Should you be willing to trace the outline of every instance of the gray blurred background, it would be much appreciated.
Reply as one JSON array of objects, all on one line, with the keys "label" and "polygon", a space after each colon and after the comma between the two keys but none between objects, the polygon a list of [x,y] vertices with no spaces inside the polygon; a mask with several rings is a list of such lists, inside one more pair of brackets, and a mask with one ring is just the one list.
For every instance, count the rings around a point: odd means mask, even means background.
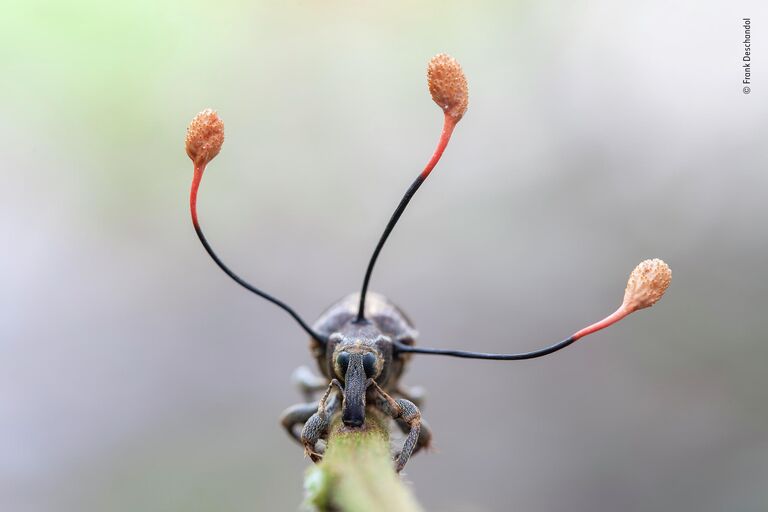
[{"label": "gray blurred background", "polygon": [[[295,511],[302,499],[302,475],[308,463],[277,424],[282,409],[301,400],[288,379],[295,366],[311,363],[305,336],[287,315],[230,282],[203,253],[188,219],[188,188],[193,170],[182,146],[187,123],[201,108],[216,107],[226,124],[227,142],[203,180],[199,209],[210,242],[236,271],[291,303],[310,321],[334,300],[359,288],[365,264],[393,207],[433,151],[443,117],[426,92],[425,67],[433,53],[448,51],[462,63],[470,83],[470,107],[439,167],[418,194],[380,257],[371,287],[393,298],[413,317],[425,345],[495,351],[528,350],[557,340],[616,309],[629,271],[643,258],[662,257],[673,267],[674,281],[662,303],[551,357],[527,362],[495,363],[423,356],[415,359],[404,381],[431,389],[424,412],[434,429],[437,452],[413,458],[406,477],[428,511],[763,511],[768,509],[768,356],[766,304],[768,153],[768,9],[764,2],[431,2],[102,2],[11,2],[0,20],[1,168],[0,221],[0,511]],[[741,91],[744,16],[753,18],[753,92]]]}]

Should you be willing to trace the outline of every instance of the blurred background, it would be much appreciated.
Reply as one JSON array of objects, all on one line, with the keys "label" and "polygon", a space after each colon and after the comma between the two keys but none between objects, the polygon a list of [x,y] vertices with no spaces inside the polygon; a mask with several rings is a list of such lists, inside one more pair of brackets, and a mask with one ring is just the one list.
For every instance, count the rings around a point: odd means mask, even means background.
[{"label": "blurred background", "polygon": [[[301,399],[289,380],[294,367],[311,363],[306,337],[287,315],[232,283],[205,255],[188,220],[188,189],[193,169],[182,147],[186,126],[199,109],[214,107],[226,123],[227,143],[203,179],[199,207],[208,238],[226,262],[251,281],[289,302],[310,321],[332,302],[359,287],[368,258],[392,209],[433,151],[443,116],[428,96],[424,69],[430,56],[445,50],[462,62],[470,84],[470,107],[440,165],[413,201],[379,260],[371,288],[390,296],[414,319],[424,345],[494,351],[529,350],[560,339],[616,309],[630,270],[644,258],[662,257],[673,267],[674,281],[662,303],[549,358],[503,363],[416,356],[404,381],[430,390],[424,413],[434,430],[437,452],[414,457],[405,476],[427,511],[765,511],[768,507],[768,319],[766,314],[768,75],[768,6],[760,2],[448,2],[112,2],[43,0],[6,4],[0,23],[0,150],[2,154],[0,285],[0,510],[11,512],[296,510],[302,499],[303,453],[278,426],[279,413]],[[743,17],[753,18],[753,91],[742,94]]]}]

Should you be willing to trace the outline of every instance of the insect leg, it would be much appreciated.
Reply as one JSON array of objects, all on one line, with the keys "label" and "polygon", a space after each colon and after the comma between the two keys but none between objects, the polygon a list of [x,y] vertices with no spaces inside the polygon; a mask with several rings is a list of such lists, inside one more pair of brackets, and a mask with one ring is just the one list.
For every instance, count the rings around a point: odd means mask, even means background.
[{"label": "insect leg", "polygon": [[426,391],[423,387],[419,386],[407,387],[401,384],[399,384],[397,388],[396,393],[402,397],[414,403],[417,407],[422,408],[424,404],[426,397]]},{"label": "insect leg", "polygon": [[328,385],[328,380],[315,374],[306,366],[302,365],[293,372],[291,379],[299,389],[299,390],[303,395],[306,402],[310,402],[314,399],[315,393],[323,391]]},{"label": "insect leg", "polygon": [[[419,435],[414,449],[412,455],[416,454],[422,449],[427,449],[431,447],[432,435],[432,429],[424,418],[421,418],[421,426]],[[406,421],[400,418],[395,421],[402,432],[407,435],[410,430],[410,426]]]},{"label": "insect leg", "polygon": [[318,462],[322,459],[322,454],[317,447],[317,442],[321,439],[326,439],[329,430],[331,418],[338,408],[340,402],[335,395],[329,399],[330,395],[335,385],[339,390],[343,390],[339,380],[333,379],[330,383],[324,395],[318,405],[317,410],[306,422],[301,433],[301,441],[304,446],[305,454],[311,458],[314,462]]},{"label": "insect leg", "polygon": [[318,402],[312,403],[304,403],[296,404],[286,409],[281,415],[281,423],[291,437],[296,440],[299,444],[302,444],[300,433],[301,432],[296,430],[295,426],[305,424],[309,419],[318,409]]},{"label": "insect leg", "polygon": [[394,399],[385,392],[374,381],[372,384],[375,388],[378,395],[375,405],[386,414],[396,420],[401,420],[408,426],[408,433],[406,439],[400,452],[395,458],[395,468],[397,472],[401,471],[409,459],[415,449],[420,435],[421,427],[421,415],[419,410],[411,401],[404,399]]}]

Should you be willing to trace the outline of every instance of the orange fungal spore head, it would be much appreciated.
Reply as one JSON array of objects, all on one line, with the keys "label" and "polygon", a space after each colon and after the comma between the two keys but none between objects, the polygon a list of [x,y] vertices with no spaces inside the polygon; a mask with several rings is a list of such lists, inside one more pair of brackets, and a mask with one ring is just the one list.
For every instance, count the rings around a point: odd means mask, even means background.
[{"label": "orange fungal spore head", "polygon": [[663,296],[670,284],[672,275],[670,267],[663,261],[659,259],[649,259],[640,263],[631,273],[627,283],[624,297],[623,306],[630,312],[653,306]]},{"label": "orange fungal spore head", "polygon": [[224,139],[224,124],[215,111],[209,109],[205,109],[196,115],[188,126],[185,141],[185,146],[187,154],[196,166],[205,166],[220,152]]},{"label": "orange fungal spore head", "polygon": [[427,74],[429,90],[433,100],[449,116],[456,122],[462,118],[468,108],[468,84],[461,66],[456,59],[446,54],[442,53],[433,57],[428,64]]}]

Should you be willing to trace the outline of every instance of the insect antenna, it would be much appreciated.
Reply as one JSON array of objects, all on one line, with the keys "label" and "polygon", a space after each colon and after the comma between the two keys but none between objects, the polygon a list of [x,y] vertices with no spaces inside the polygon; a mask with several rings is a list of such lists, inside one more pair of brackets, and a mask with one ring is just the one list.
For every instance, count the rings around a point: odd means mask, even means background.
[{"label": "insect antenna", "polygon": [[522,360],[535,358],[547,355],[565,348],[581,338],[597,332],[618,322],[633,312],[650,307],[660,300],[671,282],[671,270],[667,264],[658,258],[641,262],[631,273],[625,291],[624,299],[620,307],[613,313],[601,320],[578,331],[562,341],[541,349],[528,352],[509,354],[489,353],[417,347],[395,342],[395,349],[401,353],[408,353],[442,355],[462,358],[496,360]]},{"label": "insect antenna", "polygon": [[232,271],[216,254],[208,242],[200,226],[197,213],[197,194],[204,171],[207,165],[219,152],[223,144],[224,136],[224,124],[214,111],[207,109],[196,115],[188,127],[185,143],[187,153],[194,163],[194,172],[190,192],[190,209],[193,226],[197,235],[205,250],[216,264],[232,279],[246,289],[276,305],[288,313],[302,328],[310,336],[322,345],[326,342],[325,337],[316,332],[287,304],[250,284]]},{"label": "insect antenna", "polygon": [[388,222],[377,244],[371,257],[365,274],[361,291],[356,322],[365,322],[365,306],[366,296],[372,272],[379,254],[391,232],[414,195],[422,184],[427,178],[438,162],[447,146],[455,126],[463,116],[467,109],[468,103],[468,87],[466,79],[460,64],[452,57],[446,54],[438,54],[429,61],[427,73],[429,90],[433,100],[444,112],[444,119],[442,131],[436,149],[425,167],[409,187]]}]

